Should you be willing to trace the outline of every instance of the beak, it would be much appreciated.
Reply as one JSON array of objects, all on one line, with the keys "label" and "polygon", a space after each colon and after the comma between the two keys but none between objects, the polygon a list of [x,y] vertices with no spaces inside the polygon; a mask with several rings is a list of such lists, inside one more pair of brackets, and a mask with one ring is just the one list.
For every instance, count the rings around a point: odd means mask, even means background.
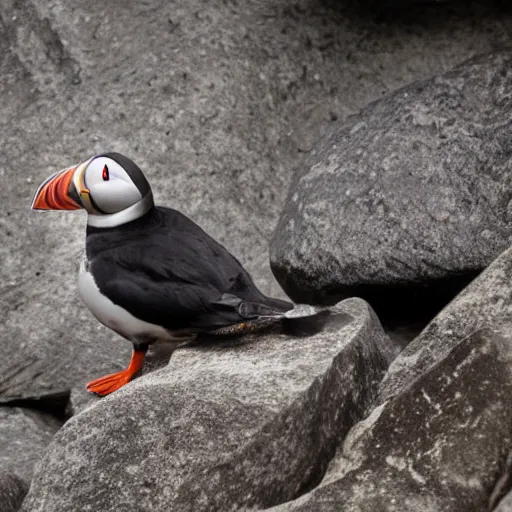
[{"label": "beak", "polygon": [[82,208],[79,197],[75,189],[73,178],[75,172],[78,166],[65,169],[51,176],[42,183],[36,193],[32,205],[32,209],[39,210],[74,210]]}]

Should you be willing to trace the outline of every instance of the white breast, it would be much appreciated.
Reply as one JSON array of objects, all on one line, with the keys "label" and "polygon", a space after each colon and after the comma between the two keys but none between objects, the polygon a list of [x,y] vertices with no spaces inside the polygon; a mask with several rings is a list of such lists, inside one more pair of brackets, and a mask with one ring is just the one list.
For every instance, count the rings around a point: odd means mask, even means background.
[{"label": "white breast", "polygon": [[129,340],[133,342],[147,338],[154,341],[158,340],[163,341],[171,341],[176,339],[170,332],[160,326],[137,319],[126,310],[112,302],[111,300],[101,293],[92,275],[87,268],[87,263],[85,257],[81,261],[78,279],[78,288],[80,296],[85,304],[96,318],[103,324]]}]

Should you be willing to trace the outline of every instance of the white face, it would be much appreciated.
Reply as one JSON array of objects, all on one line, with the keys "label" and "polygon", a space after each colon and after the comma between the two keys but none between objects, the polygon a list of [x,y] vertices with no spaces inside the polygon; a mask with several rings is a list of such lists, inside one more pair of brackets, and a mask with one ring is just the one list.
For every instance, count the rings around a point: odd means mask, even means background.
[{"label": "white face", "polygon": [[86,167],[84,178],[86,187],[89,189],[91,198],[98,207],[105,213],[115,213],[128,208],[142,199],[141,193],[122,166],[113,160],[107,157],[97,157]]}]

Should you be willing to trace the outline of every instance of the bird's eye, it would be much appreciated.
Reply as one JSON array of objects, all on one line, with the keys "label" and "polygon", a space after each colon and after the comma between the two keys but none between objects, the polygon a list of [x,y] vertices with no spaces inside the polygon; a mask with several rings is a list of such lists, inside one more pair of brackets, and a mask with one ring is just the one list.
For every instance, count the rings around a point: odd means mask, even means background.
[{"label": "bird's eye", "polygon": [[104,181],[108,181],[109,179],[109,170],[107,166],[108,165],[105,165],[102,172],[102,177]]}]

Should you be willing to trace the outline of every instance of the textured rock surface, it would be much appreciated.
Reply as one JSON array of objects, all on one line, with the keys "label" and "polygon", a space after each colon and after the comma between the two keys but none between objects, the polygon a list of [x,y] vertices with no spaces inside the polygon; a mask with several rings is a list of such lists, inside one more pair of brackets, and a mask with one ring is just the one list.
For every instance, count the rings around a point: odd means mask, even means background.
[{"label": "textured rock surface", "polygon": [[444,309],[401,353],[393,362],[381,384],[380,397],[385,400],[402,391],[446,354],[464,338],[474,331],[486,326],[506,332],[512,332],[512,289],[509,278],[512,274],[512,248],[503,253]]},{"label": "textured rock surface", "polygon": [[28,490],[28,485],[17,476],[7,472],[0,471],[0,503],[2,512],[16,512],[18,511],[25,496]]},{"label": "textured rock surface", "polygon": [[[175,351],[167,367],[142,377],[75,416],[63,427],[46,453],[40,470],[35,477],[22,510],[31,512],[80,510],[125,511],[184,511],[229,510],[247,506],[268,506],[293,498],[319,481],[337,444],[354,422],[363,415],[387,365],[386,356],[391,344],[368,305],[359,299],[351,299],[337,305],[330,315],[322,313],[307,320],[286,320],[281,331],[248,335],[240,340],[206,341]],[[307,336],[288,335],[312,326],[322,331]]]},{"label": "textured rock surface", "polygon": [[15,474],[29,483],[34,470],[34,466],[40,459],[44,450],[61,425],[61,424],[52,417],[44,413],[17,407],[10,408],[6,407],[0,407],[0,470]]},{"label": "textured rock surface", "polygon": [[285,289],[295,301],[330,303],[346,296],[362,296],[370,300],[383,300],[396,310],[398,297],[412,309],[411,297],[425,286],[424,295],[455,293],[460,280],[484,268],[512,242],[512,146],[510,138],[512,127],[512,52],[497,52],[471,60],[449,72],[426,81],[416,82],[373,103],[330,132],[315,148],[300,171],[276,230],[271,249],[272,269]]},{"label": "textured rock surface", "polygon": [[158,201],[182,210],[237,254],[268,293],[280,293],[269,271],[267,242],[278,216],[292,169],[329,124],[396,87],[447,69],[473,54],[508,44],[512,35],[503,22],[505,16],[485,7],[460,8],[441,13],[438,8],[416,12],[407,24],[395,19],[385,24],[338,1],[331,5],[305,0],[252,0],[238,4],[216,0],[139,1],[59,0],[6,0],[0,4],[0,202],[3,214],[0,218],[0,310],[0,342],[10,357],[0,360],[1,397],[51,394],[125,366],[131,347],[97,325],[79,303],[75,290],[75,260],[82,243],[83,216],[63,213],[35,214],[28,209],[35,187],[49,173],[107,148],[128,154],[144,168],[153,184]]},{"label": "textured rock surface", "polygon": [[[275,508],[275,512],[314,510],[320,512],[343,509],[348,512],[421,510],[431,512],[469,511],[491,510],[512,485],[512,408],[508,398],[512,381],[512,289],[510,285],[512,270],[512,249],[508,249],[446,307],[394,360],[381,384],[378,406],[368,418],[353,427],[320,484],[315,490],[294,501]],[[510,496],[505,496],[497,509],[506,512]]]},{"label": "textured rock surface", "polygon": [[512,338],[509,333],[505,337],[494,331],[482,330],[461,341],[431,369],[424,373],[399,395],[377,407],[367,419],[354,427],[347,437],[342,450],[333,461],[320,486],[295,501],[273,508],[273,512],[297,511],[396,512],[422,511],[427,512],[480,512],[489,509],[491,496],[503,470],[512,444],[512,406],[509,398],[512,391]]},{"label": "textured rock surface", "polygon": [[497,507],[494,510],[494,512],[511,512],[512,510],[512,492],[509,492],[499,503]]},{"label": "textured rock surface", "polygon": [[489,500],[489,510],[493,510],[495,512],[510,512],[512,508],[512,450],[509,452],[504,465],[502,465],[501,471],[501,475],[498,480],[497,480]]}]

